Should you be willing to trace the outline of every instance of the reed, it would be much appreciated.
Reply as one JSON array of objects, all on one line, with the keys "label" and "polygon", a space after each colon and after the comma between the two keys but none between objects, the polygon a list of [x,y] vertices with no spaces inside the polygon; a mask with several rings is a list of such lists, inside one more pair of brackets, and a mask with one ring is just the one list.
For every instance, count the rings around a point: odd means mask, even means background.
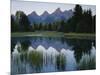
[{"label": "reed", "polygon": [[64,55],[60,54],[57,56],[56,62],[57,68],[59,71],[65,70],[66,66],[65,68],[66,63],[66,59]]},{"label": "reed", "polygon": [[95,69],[96,67],[96,58],[94,57],[89,56],[91,55],[86,54],[84,55],[83,55],[81,60],[80,61],[79,66],[79,70],[84,70]]}]

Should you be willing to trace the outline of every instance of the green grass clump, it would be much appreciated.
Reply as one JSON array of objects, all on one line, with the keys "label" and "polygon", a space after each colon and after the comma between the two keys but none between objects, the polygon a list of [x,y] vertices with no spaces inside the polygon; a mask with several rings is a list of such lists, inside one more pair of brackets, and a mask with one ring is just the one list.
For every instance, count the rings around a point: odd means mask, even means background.
[{"label": "green grass clump", "polygon": [[39,52],[35,51],[31,51],[33,52],[29,53],[29,57],[28,58],[30,62],[35,68],[37,71],[41,71],[40,70],[43,65],[43,54]]},{"label": "green grass clump", "polygon": [[65,70],[66,60],[65,56],[61,54],[60,53],[57,57],[56,63],[58,71],[59,70],[60,71]]},{"label": "green grass clump", "polygon": [[79,70],[84,70],[95,69],[96,67],[96,61],[95,57],[91,57],[88,55],[89,56],[84,57],[82,61],[81,59],[81,62],[79,64]]},{"label": "green grass clump", "polygon": [[25,51],[21,52],[20,57],[21,61],[24,62],[28,60],[28,56],[27,51],[23,52]]}]

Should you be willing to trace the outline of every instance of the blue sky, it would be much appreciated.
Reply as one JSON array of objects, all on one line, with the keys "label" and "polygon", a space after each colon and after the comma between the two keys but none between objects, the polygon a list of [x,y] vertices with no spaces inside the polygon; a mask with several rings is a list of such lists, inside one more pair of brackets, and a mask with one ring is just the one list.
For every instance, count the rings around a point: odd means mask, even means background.
[{"label": "blue sky", "polygon": [[[40,2],[26,1],[12,1],[11,4],[11,14],[15,14],[16,12],[16,11],[20,10],[25,12],[26,15],[27,13],[27,15],[31,13],[32,11],[36,11],[37,14],[40,15],[45,11],[48,11],[50,13],[54,12],[57,8],[60,8],[62,11],[67,10],[73,9],[75,6],[74,4],[70,4],[56,3],[50,3]],[[96,6],[94,5],[81,5],[84,10],[91,9],[94,16],[95,13],[96,15]]]}]

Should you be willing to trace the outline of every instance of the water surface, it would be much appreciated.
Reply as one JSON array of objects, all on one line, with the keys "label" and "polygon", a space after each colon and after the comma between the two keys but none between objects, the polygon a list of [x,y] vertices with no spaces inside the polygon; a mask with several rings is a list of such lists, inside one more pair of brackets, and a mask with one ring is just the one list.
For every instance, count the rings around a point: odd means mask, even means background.
[{"label": "water surface", "polygon": [[[87,68],[88,67],[82,68],[84,67],[79,67],[81,62],[81,64],[84,64],[83,61],[85,61],[87,58],[92,59],[93,54],[95,59],[95,40],[77,39],[69,39],[62,37],[39,37],[33,36],[35,37],[12,37],[11,40],[11,71],[12,74],[19,74],[28,73],[43,72],[47,72],[64,71],[74,71],[76,70],[95,69],[93,62],[92,64],[92,68],[91,67]],[[84,65],[88,65],[88,63],[87,63]],[[34,63],[37,62],[38,64]],[[34,54],[38,53],[37,54],[37,55]],[[32,53],[33,51],[33,55]],[[36,58],[36,62],[35,60]],[[90,61],[89,63],[91,63]],[[37,53],[34,53],[35,52]],[[38,63],[39,62],[41,63]]]}]

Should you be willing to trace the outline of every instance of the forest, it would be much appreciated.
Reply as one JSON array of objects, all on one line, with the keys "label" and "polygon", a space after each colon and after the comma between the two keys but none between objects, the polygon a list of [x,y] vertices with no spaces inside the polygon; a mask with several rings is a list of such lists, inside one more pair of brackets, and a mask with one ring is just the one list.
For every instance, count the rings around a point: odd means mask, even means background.
[{"label": "forest", "polygon": [[82,9],[82,6],[77,4],[74,9],[73,14],[73,16],[66,21],[64,20],[56,21],[52,23],[33,23],[31,24],[26,14],[22,11],[17,11],[14,18],[13,15],[11,15],[11,32],[28,32],[43,31],[56,31],[58,32],[71,33],[69,32],[74,33],[95,33],[96,25],[96,15],[92,15],[92,13],[91,9],[85,10]]}]

